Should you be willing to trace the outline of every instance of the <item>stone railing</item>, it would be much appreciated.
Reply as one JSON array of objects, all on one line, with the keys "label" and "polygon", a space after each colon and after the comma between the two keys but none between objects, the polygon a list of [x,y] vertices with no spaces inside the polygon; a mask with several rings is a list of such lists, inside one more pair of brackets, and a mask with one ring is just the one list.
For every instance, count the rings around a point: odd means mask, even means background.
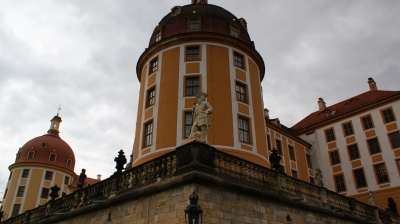
[{"label": "stone railing", "polygon": [[344,196],[321,187],[308,183],[239,158],[219,151],[208,145],[195,142],[179,147],[174,151],[144,164],[114,175],[102,181],[82,189],[77,190],[68,195],[31,210],[2,222],[17,224],[38,222],[52,216],[62,215],[72,211],[76,211],[90,204],[103,202],[116,196],[121,195],[130,190],[134,190],[144,186],[176,176],[189,174],[193,171],[204,173],[211,177],[242,184],[250,188],[284,198],[285,200],[325,209],[334,213],[342,213],[349,216],[355,216],[367,223],[399,223],[399,216]]}]

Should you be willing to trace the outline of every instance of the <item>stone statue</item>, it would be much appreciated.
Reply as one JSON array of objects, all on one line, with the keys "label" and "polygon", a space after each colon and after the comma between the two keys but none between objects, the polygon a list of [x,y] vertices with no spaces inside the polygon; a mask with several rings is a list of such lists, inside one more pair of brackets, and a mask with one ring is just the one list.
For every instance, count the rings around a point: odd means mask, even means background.
[{"label": "stone statue", "polygon": [[324,186],[322,172],[319,168],[316,169],[317,173],[315,174],[315,178],[317,182],[318,187],[319,186],[322,187]]},{"label": "stone statue", "polygon": [[368,191],[366,195],[368,197],[368,201],[369,205],[373,206],[377,206],[376,205],[374,201],[374,197],[372,192],[370,191]]},{"label": "stone statue", "polygon": [[82,171],[78,179],[77,186],[78,189],[83,188],[85,179],[86,179],[87,175],[85,174],[86,170],[84,169],[82,169]]},{"label": "stone statue", "polygon": [[208,114],[211,114],[214,110],[214,109],[206,100],[207,94],[202,92],[196,94],[196,97],[199,98],[199,102],[193,106],[192,112],[193,122],[191,129],[191,132],[188,138],[182,143],[185,144],[193,141],[197,141],[203,143],[207,143],[207,135],[208,127],[212,125],[211,124],[208,118]]}]

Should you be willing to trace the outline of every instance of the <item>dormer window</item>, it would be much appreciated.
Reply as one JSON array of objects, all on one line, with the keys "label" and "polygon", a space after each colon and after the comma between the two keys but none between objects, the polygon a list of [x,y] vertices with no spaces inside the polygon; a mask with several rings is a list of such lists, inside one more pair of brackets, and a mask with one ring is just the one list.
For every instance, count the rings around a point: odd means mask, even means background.
[{"label": "dormer window", "polygon": [[41,148],[43,148],[43,149],[47,147],[47,143],[43,142],[42,144],[41,142]]},{"label": "dormer window", "polygon": [[161,30],[157,32],[155,38],[156,42],[159,42],[161,40],[162,32]]},{"label": "dormer window", "polygon": [[200,19],[198,18],[192,18],[194,19],[190,19],[189,22],[189,30],[200,30]]},{"label": "dormer window", "polygon": [[230,35],[237,38],[239,37],[239,30],[236,26],[232,25],[230,27]]},{"label": "dormer window", "polygon": [[53,162],[57,161],[56,160],[57,155],[55,153],[51,153],[49,157],[49,161]]},{"label": "dormer window", "polygon": [[175,16],[180,14],[181,10],[181,7],[179,6],[175,6],[175,7],[171,9],[171,16]]},{"label": "dormer window", "polygon": [[72,160],[71,159],[67,159],[67,161],[66,166],[71,167]]},{"label": "dormer window", "polygon": [[33,159],[35,154],[35,151],[29,151],[28,154],[27,159]]}]

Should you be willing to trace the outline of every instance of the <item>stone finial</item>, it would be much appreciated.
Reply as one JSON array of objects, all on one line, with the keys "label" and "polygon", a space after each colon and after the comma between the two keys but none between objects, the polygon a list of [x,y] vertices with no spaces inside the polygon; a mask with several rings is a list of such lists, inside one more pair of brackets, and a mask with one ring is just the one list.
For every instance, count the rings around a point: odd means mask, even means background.
[{"label": "stone finial", "polygon": [[319,111],[325,111],[326,109],[326,104],[322,98],[319,98],[318,101]]},{"label": "stone finial", "polygon": [[371,78],[368,78],[368,82],[370,89],[370,91],[373,91],[378,90],[376,83],[373,78],[369,77]]},{"label": "stone finial", "polygon": [[269,157],[269,160],[272,165],[272,167],[275,171],[279,172],[283,172],[282,168],[282,164],[281,166],[280,161],[283,158],[278,154],[278,150],[275,148],[273,148],[272,153]]},{"label": "stone finial", "polygon": [[86,171],[86,169],[82,169],[81,174],[79,176],[77,184],[77,188],[79,189],[84,187],[84,183],[87,176],[85,173]]},{"label": "stone finial", "polygon": [[121,173],[124,168],[124,164],[128,163],[127,162],[127,160],[124,154],[124,152],[122,149],[117,153],[119,154],[117,158],[116,156],[114,160],[116,162],[116,166],[115,168],[117,169],[116,173]]},{"label": "stone finial", "polygon": [[56,199],[55,198],[59,197],[58,193],[60,189],[56,184],[55,186],[54,186],[50,188],[51,192],[49,195],[50,196],[52,201]]},{"label": "stone finial", "polygon": [[264,108],[264,115],[265,119],[269,120],[270,116],[269,118],[269,110],[266,108]]}]

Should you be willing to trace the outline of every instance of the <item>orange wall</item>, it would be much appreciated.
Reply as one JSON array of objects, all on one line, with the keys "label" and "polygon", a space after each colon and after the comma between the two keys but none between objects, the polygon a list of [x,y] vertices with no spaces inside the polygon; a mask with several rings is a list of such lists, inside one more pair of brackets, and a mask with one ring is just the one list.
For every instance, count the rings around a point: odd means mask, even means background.
[{"label": "orange wall", "polygon": [[[162,63],[161,76],[159,90],[158,119],[157,117],[157,136],[156,149],[168,147],[172,147],[176,146],[177,121],[178,107],[179,67],[179,62],[180,48],[178,47],[164,52],[162,58]],[[175,99],[177,100],[170,100]]]},{"label": "orange wall", "polygon": [[[384,210],[388,207],[387,203],[387,198],[392,197],[397,205],[398,210],[400,213],[399,209],[400,195],[400,187],[395,187],[391,188],[385,189],[374,191],[373,190],[374,200],[378,208]],[[365,203],[368,204],[368,199],[366,195],[367,191],[357,195],[348,196],[357,200]]]},{"label": "orange wall", "polygon": [[257,153],[267,158],[267,148],[265,128],[264,113],[262,102],[262,98],[261,87],[259,77],[259,72],[257,66],[250,60],[248,60],[249,64],[250,83],[251,85],[252,99],[254,119],[255,131],[256,141]]},{"label": "orange wall", "polygon": [[143,101],[146,96],[144,94],[145,82],[147,67],[145,65],[142,71],[141,78],[142,81],[140,87],[140,93],[138,106],[137,115],[136,129],[134,146],[133,153],[133,161],[137,159],[138,158],[139,150],[141,150],[141,142],[140,135],[142,131],[142,112],[144,108],[143,107]]},{"label": "orange wall", "polygon": [[217,46],[207,45],[207,86],[208,102],[215,108],[215,112],[209,116],[211,124],[208,133],[208,142],[212,144],[232,146],[234,145],[233,137],[238,138],[238,136],[233,136],[232,106],[231,97],[229,61],[229,53],[227,48]]}]

